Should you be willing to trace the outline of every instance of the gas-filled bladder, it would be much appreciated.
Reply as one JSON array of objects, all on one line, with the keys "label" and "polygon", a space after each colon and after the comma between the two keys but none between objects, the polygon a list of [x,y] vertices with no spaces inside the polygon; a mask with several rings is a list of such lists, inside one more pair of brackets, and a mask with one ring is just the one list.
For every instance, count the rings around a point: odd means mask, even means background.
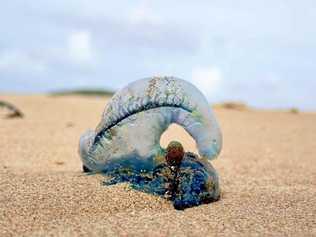
[{"label": "gas-filled bladder", "polygon": [[[103,183],[110,185],[122,182],[129,182],[135,189],[161,196],[172,201],[176,209],[180,209],[214,201],[219,199],[220,193],[218,177],[217,173],[209,162],[219,155],[222,145],[222,135],[218,124],[210,106],[202,93],[194,86],[188,82],[174,77],[153,77],[134,81],[115,93],[106,106],[100,122],[95,130],[89,130],[80,137],[79,151],[85,172],[100,172],[111,178]],[[160,147],[160,137],[169,126],[174,123],[179,124],[192,136],[195,141],[199,154],[185,152],[181,144],[176,141],[171,141],[166,149]]]}]

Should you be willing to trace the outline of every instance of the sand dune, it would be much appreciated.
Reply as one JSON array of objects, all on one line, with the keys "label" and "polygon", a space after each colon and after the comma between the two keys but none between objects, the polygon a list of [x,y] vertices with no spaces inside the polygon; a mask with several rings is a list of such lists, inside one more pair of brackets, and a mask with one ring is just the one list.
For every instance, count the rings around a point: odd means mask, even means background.
[{"label": "sand dune", "polygon": [[[107,187],[101,185],[103,177],[99,175],[87,176],[81,172],[81,163],[77,154],[78,139],[82,132],[97,125],[106,102],[103,98],[30,96],[2,96],[0,99],[8,100],[18,106],[26,114],[24,119],[0,119],[0,236],[45,236],[49,235],[64,236],[88,235],[95,236],[206,236],[215,235],[232,236],[245,235],[316,236],[316,113],[296,113],[243,110],[243,111],[216,108],[215,112],[223,130],[224,147],[220,157],[212,163],[219,172],[223,198],[217,202],[177,212],[170,203],[164,199],[132,190],[127,184],[123,184]],[[174,126],[163,136],[162,144],[173,138],[181,141],[187,150],[196,151],[193,140],[179,127]]]}]

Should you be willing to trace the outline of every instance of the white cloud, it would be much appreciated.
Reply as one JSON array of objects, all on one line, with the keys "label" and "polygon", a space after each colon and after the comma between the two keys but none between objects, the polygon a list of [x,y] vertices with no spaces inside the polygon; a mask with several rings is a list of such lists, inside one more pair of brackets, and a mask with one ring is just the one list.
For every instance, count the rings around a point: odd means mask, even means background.
[{"label": "white cloud", "polygon": [[84,63],[91,62],[93,59],[93,52],[91,42],[91,33],[88,31],[75,31],[70,34],[68,38],[68,48],[70,59],[78,63]]},{"label": "white cloud", "polygon": [[44,61],[34,55],[17,50],[5,50],[7,51],[0,52],[0,71],[15,72],[19,72],[40,73],[44,72],[47,68],[47,67]]},{"label": "white cloud", "polygon": [[154,24],[160,24],[161,22],[161,18],[157,15],[153,13],[147,2],[144,2],[139,5],[131,10],[130,12],[129,19],[132,25],[133,24],[140,24],[145,23]]},{"label": "white cloud", "polygon": [[215,67],[199,67],[201,66],[192,69],[192,83],[198,87],[208,99],[215,95],[214,94],[218,92],[219,89],[222,82],[222,75],[221,70]]}]

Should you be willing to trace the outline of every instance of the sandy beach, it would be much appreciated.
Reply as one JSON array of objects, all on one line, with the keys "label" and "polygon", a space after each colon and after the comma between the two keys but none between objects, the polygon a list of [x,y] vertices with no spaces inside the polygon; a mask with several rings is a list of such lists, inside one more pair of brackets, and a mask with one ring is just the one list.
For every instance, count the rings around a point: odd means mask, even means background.
[{"label": "sandy beach", "polygon": [[[37,96],[0,96],[0,100],[9,101],[21,109],[26,116],[22,119],[12,119],[0,118],[0,236],[164,236],[211,236],[215,235],[228,236],[316,236],[316,113],[292,113],[285,111],[238,110],[219,108],[214,110],[223,132],[224,146],[221,155],[212,163],[219,173],[222,196],[221,201],[180,211],[175,210],[170,202],[158,197],[133,190],[126,183],[107,187],[101,184],[104,177],[100,175],[86,175],[82,173],[81,164],[77,151],[79,137],[87,128],[95,128],[100,119],[106,102],[105,98],[91,98],[76,96],[63,97]],[[172,126],[162,138],[162,144],[166,145],[170,139],[176,139],[183,143],[186,150],[196,152],[194,141],[180,127]]]}]

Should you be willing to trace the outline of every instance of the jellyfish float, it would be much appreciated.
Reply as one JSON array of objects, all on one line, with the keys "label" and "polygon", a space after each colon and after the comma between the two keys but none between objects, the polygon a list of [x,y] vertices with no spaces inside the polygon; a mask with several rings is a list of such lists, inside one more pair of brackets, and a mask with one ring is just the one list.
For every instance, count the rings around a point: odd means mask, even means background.
[{"label": "jellyfish float", "polygon": [[[209,161],[214,159],[219,155],[222,145],[222,135],[218,124],[210,106],[202,93],[194,86],[188,82],[174,77],[153,77],[134,81],[115,93],[105,108],[101,121],[95,130],[89,130],[81,136],[79,144],[79,152],[85,172],[100,172],[111,178],[104,183],[109,185],[121,182],[129,182],[135,189],[161,196],[172,201],[176,209],[182,209],[218,200],[220,196],[219,182],[217,173]],[[181,125],[195,140],[199,155],[184,151],[182,145],[178,142],[172,140],[166,149],[160,146],[160,138],[168,126],[174,123]]]}]

